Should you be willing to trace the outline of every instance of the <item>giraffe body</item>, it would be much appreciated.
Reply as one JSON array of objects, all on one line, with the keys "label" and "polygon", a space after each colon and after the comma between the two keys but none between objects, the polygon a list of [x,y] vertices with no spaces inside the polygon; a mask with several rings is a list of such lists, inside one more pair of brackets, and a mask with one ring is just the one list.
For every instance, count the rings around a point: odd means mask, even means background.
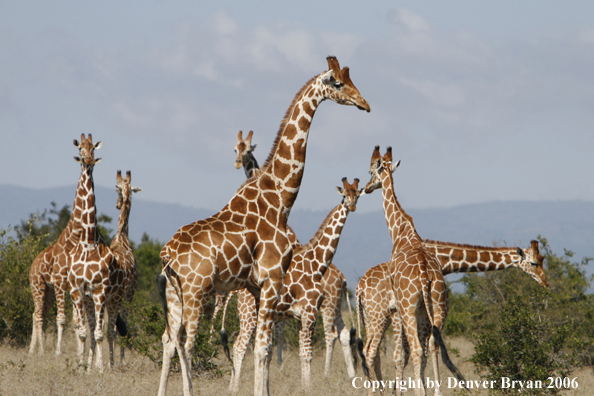
[{"label": "giraffe body", "polygon": [[[55,353],[60,356],[64,325],[66,321],[65,308],[65,296],[68,289],[68,273],[70,265],[71,253],[77,244],[81,234],[80,219],[83,205],[84,183],[84,170],[81,165],[81,173],[77,187],[74,201],[71,216],[65,228],[61,233],[57,241],[39,254],[32,263],[30,270],[30,282],[35,308],[33,316],[33,330],[29,353],[33,353],[39,342],[39,354],[44,354],[43,335],[43,322],[47,311],[55,298],[57,305],[57,325],[58,333]],[[94,161],[94,154],[95,146],[84,139],[80,145],[75,141],[75,145],[79,150],[79,156]]]},{"label": "giraffe body", "polygon": [[[529,249],[521,249],[514,247],[486,247],[429,240],[425,240],[425,247],[429,250],[439,259],[443,274],[470,272],[482,272],[502,270],[510,268],[519,268],[538,282],[542,287],[549,287],[543,268],[544,257],[539,254],[538,243],[533,240]],[[410,351],[408,343],[402,332],[400,319],[397,313],[395,301],[389,277],[390,273],[388,263],[383,263],[368,270],[360,280],[356,290],[357,312],[363,318],[370,350],[376,350],[388,326],[392,324],[395,348],[393,360],[396,371],[396,376],[402,377],[404,369],[409,359]],[[374,356],[372,366],[378,378],[381,379],[381,367],[379,355],[372,352]]]},{"label": "giraffe body", "polygon": [[[108,327],[108,339],[110,354],[110,366],[114,367],[114,345],[116,334],[116,321],[119,314],[123,322],[119,325],[120,335],[124,336],[128,331],[124,328],[127,324],[128,310],[122,303],[131,304],[137,283],[137,268],[132,246],[128,237],[129,219],[132,197],[132,193],[142,192],[142,189],[131,185],[131,171],[127,172],[126,177],[121,177],[121,171],[117,171],[116,188],[118,195],[116,206],[120,211],[117,231],[110,245],[118,265],[110,271],[110,284],[107,294],[110,298],[107,305],[109,322]],[[120,365],[124,365],[124,347],[120,346]],[[121,292],[121,297],[114,296]]]},{"label": "giraffe body", "polygon": [[287,233],[286,221],[299,190],[303,174],[309,129],[314,114],[320,103],[327,99],[369,111],[369,106],[352,83],[347,68],[341,70],[335,57],[328,57],[330,69],[309,81],[297,94],[286,114],[268,159],[260,172],[242,185],[224,208],[209,218],[182,227],[163,248],[160,255],[165,266],[158,280],[167,316],[167,327],[163,337],[163,362],[159,395],[165,395],[172,356],[177,351],[181,360],[184,395],[192,394],[189,354],[206,301],[216,291],[229,291],[246,287],[259,301],[259,306],[254,356],[255,362],[254,395],[269,394],[268,374],[271,345],[272,314],[280,293],[284,274],[290,263],[293,251]]},{"label": "giraffe body", "polygon": [[[347,295],[346,299],[350,306],[347,293],[346,279],[339,269],[331,263],[321,279],[323,298],[320,310],[323,319],[326,345],[326,353],[325,376],[329,375],[335,339],[340,338],[349,377],[354,377],[355,373],[350,345],[351,341],[351,333],[345,328],[340,309],[343,294]],[[252,145],[253,131],[250,131],[247,137],[243,140],[243,132],[239,131],[236,145],[234,149],[236,155],[235,166],[238,170],[242,166],[248,179],[252,177],[259,169],[258,163],[253,153],[257,145]],[[240,318],[245,318],[241,328],[244,329],[237,340],[239,346],[233,350],[242,351],[249,339],[253,331],[250,311],[256,310],[253,300],[247,291],[239,294],[238,314]],[[284,331],[284,320],[276,323],[275,329],[277,344],[277,363],[281,367],[283,359]],[[301,245],[292,229],[287,225],[288,234],[293,246]],[[249,310],[243,313],[242,309]]]},{"label": "giraffe body", "polygon": [[[299,333],[300,354],[302,365],[302,383],[305,388],[310,386],[311,378],[312,338],[318,313],[321,309],[324,297],[324,288],[322,280],[327,273],[338,244],[348,213],[356,209],[356,203],[361,192],[357,189],[358,179],[350,186],[344,177],[343,181],[344,189],[338,189],[344,197],[343,202],[335,207],[326,218],[315,235],[308,244],[298,246],[294,248],[293,258],[284,279],[279,301],[273,313],[273,321],[277,323],[277,335],[279,330],[278,323],[290,318],[298,319],[301,323],[301,329]],[[230,386],[231,392],[238,392],[242,361],[250,338],[254,328],[254,317],[256,310],[256,301],[247,290],[239,290],[238,295],[238,307],[240,314],[240,333],[234,345],[233,370]],[[350,363],[352,370],[349,374],[355,374],[349,347],[346,358]],[[335,310],[331,314],[336,315],[336,307],[330,307],[330,299],[326,310]],[[327,335],[331,338],[336,330],[332,329]],[[339,274],[335,273],[331,275],[341,281]],[[348,345],[349,339],[345,339]]]},{"label": "giraffe body", "polygon": [[[416,231],[412,218],[401,207],[394,193],[392,173],[400,163],[392,164],[392,152],[390,146],[383,158],[379,153],[379,146],[375,146],[370,169],[371,179],[364,190],[369,193],[381,187],[382,191],[384,212],[393,243],[392,257],[388,263],[390,276],[388,278],[393,289],[395,305],[405,335],[411,350],[416,380],[423,382],[424,370],[426,363],[426,350],[428,346],[432,356],[435,380],[439,381],[438,359],[438,345],[445,364],[460,379],[464,379],[455,366],[451,363],[441,336],[448,309],[447,289],[439,262],[433,253],[427,249]],[[364,368],[369,375],[371,380],[375,380],[379,366],[375,366],[376,351],[368,338],[364,348]],[[425,395],[425,387],[415,389],[416,395]],[[366,370],[370,366],[374,366],[372,370]],[[435,395],[441,394],[438,388]]]}]

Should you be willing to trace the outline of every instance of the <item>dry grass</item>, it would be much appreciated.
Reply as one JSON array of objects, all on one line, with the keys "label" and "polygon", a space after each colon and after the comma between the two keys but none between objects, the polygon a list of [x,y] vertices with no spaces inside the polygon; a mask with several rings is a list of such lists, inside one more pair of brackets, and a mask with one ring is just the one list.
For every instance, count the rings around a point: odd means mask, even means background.
[{"label": "dry grass", "polygon": [[[108,369],[101,375],[95,372],[87,374],[79,370],[74,363],[75,350],[73,333],[69,332],[65,335],[64,355],[57,358],[53,353],[51,337],[48,337],[46,354],[41,357],[37,355],[29,356],[25,348],[0,347],[0,396],[59,395],[108,395],[112,396],[143,395],[155,395],[158,389],[160,370],[158,366],[146,358],[128,353],[127,363],[124,368],[112,370]],[[337,342],[335,350],[331,376],[326,380],[323,375],[324,361],[323,350],[316,351],[312,364],[313,380],[312,392],[306,393],[301,390],[300,381],[301,369],[297,350],[285,352],[285,361],[282,368],[277,367],[275,357],[271,364],[270,387],[272,395],[364,395],[368,392],[364,389],[354,389],[347,375],[341,351]],[[468,379],[478,379],[472,364],[466,361],[473,353],[473,345],[464,338],[448,338],[446,342],[451,353],[453,361]],[[220,361],[225,374],[218,378],[194,377],[195,395],[219,395],[226,394],[230,376],[230,365],[226,362]],[[594,375],[591,369],[580,369],[572,375],[578,377],[579,388],[563,393],[572,396],[590,396],[594,387]],[[253,393],[253,355],[248,351],[244,364],[241,395],[249,395]],[[393,347],[388,339],[386,349],[386,354],[382,353],[384,379],[393,380],[395,375],[391,360]],[[182,395],[180,374],[172,374],[170,377],[168,395]],[[487,391],[475,392],[463,392],[452,389],[445,389],[444,395],[488,395]],[[440,364],[442,381],[452,375]],[[405,379],[413,375],[411,364],[405,371]],[[430,360],[426,375],[433,378]],[[357,376],[362,376],[360,367]],[[404,394],[414,394],[410,391]]]}]

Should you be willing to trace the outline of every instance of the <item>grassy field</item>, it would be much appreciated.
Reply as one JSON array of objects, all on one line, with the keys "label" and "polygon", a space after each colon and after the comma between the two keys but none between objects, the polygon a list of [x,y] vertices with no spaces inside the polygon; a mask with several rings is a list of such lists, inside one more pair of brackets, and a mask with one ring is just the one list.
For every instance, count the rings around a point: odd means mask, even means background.
[{"label": "grassy field", "polygon": [[[73,333],[69,332],[65,335],[64,355],[57,357],[53,354],[52,337],[48,336],[46,355],[27,355],[27,350],[23,348],[0,347],[0,396],[28,396],[109,395],[113,396],[152,395],[157,394],[160,372],[159,367],[148,359],[128,352],[125,368],[108,369],[101,375],[95,372],[87,373],[80,371],[74,363],[75,349]],[[341,351],[337,342],[330,378],[324,378],[324,350],[315,351],[312,367],[313,379],[312,391],[308,393],[301,390],[300,381],[301,372],[298,351],[294,350],[285,351],[285,364],[279,368],[274,357],[271,366],[270,387],[272,395],[367,395],[367,389],[354,389],[347,375]],[[473,353],[473,343],[463,338],[447,338],[446,342],[455,363],[467,379],[479,379],[468,359]],[[230,376],[230,364],[219,360],[224,372],[220,378],[194,376],[194,395],[217,395],[226,394]],[[580,396],[591,396],[594,388],[594,373],[591,368],[576,371],[572,375],[579,383],[579,388],[565,391],[563,395]],[[253,394],[253,356],[249,349],[245,359],[240,396]],[[382,357],[384,378],[393,380],[395,375],[391,360],[393,347],[389,339]],[[174,373],[170,377],[168,395],[181,395],[183,390],[180,374]],[[444,395],[488,395],[486,390],[465,392],[453,389],[445,389]],[[451,374],[441,366],[441,378],[446,386],[447,378]],[[405,372],[405,379],[413,375],[411,363]],[[430,360],[426,376],[433,378]],[[363,376],[360,367],[357,371],[357,376]],[[415,394],[411,389],[404,394]]]}]

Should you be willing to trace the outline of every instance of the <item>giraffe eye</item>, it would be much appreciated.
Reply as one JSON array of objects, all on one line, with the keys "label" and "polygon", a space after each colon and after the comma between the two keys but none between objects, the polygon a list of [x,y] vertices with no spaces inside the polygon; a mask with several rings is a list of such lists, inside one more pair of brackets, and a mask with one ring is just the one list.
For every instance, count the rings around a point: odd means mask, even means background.
[{"label": "giraffe eye", "polygon": [[334,87],[338,89],[343,87],[344,84],[341,82],[337,81],[333,83]]}]

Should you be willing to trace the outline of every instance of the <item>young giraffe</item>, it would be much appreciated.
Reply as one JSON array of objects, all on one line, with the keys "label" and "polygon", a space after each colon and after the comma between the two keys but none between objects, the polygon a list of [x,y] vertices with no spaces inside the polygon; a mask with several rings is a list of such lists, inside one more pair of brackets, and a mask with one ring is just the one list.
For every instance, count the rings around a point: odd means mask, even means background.
[{"label": "young giraffe", "polygon": [[[379,146],[376,146],[372,156],[370,171],[371,177],[364,192],[369,193],[381,187],[386,221],[394,244],[389,264],[390,280],[394,291],[396,307],[403,325],[403,329],[409,344],[411,346],[416,380],[423,382],[427,342],[432,355],[435,380],[439,382],[439,376],[436,345],[439,345],[444,363],[462,381],[462,375],[450,360],[441,336],[441,331],[445,323],[448,307],[447,289],[438,259],[424,245],[423,241],[416,231],[412,218],[401,207],[394,192],[392,173],[400,163],[392,164],[392,151],[390,146],[382,158],[379,152]],[[369,340],[367,341],[365,354],[364,369],[373,363],[369,359]],[[417,395],[425,395],[424,382],[423,387],[414,389]],[[375,380],[377,373],[373,369],[369,373],[370,379]],[[435,395],[441,394],[438,388]]]},{"label": "young giraffe", "polygon": [[162,249],[161,257],[166,266],[156,280],[167,316],[167,326],[163,336],[163,362],[159,395],[165,395],[172,357],[177,349],[181,361],[184,395],[191,395],[192,389],[188,357],[206,301],[215,290],[228,291],[247,287],[254,296],[260,299],[254,356],[255,364],[254,394],[258,396],[269,393],[269,357],[271,345],[272,314],[279,296],[284,274],[291,261],[292,249],[286,230],[287,218],[297,196],[303,175],[307,142],[310,124],[319,104],[326,99],[368,111],[370,107],[350,80],[348,67],[341,70],[336,57],[327,57],[329,70],[313,78],[298,92],[285,116],[270,154],[259,175],[245,182],[221,211],[209,218],[182,227]]},{"label": "young giraffe", "polygon": [[[353,323],[352,314],[348,297],[346,280],[343,274],[332,262],[322,277],[321,283],[323,299],[320,311],[322,315],[324,326],[326,349],[325,376],[329,376],[335,340],[340,337],[348,374],[351,378],[355,376],[355,370],[350,346],[354,340],[354,327],[350,331],[346,328],[342,319],[341,310],[342,296],[345,295],[351,316],[351,323]],[[237,137],[237,143],[234,149],[236,155],[235,166],[238,170],[242,166],[247,178],[253,177],[255,171],[259,171],[259,167],[253,152],[257,145],[252,145],[253,131],[250,131],[244,140],[240,130]],[[284,321],[276,322],[275,331],[277,342],[277,362],[280,367],[283,360],[284,332]],[[237,306],[251,310],[256,308],[248,306],[253,299],[241,292],[237,298],[243,301]],[[287,225],[292,246],[301,245],[292,229]],[[251,312],[243,313],[239,311],[240,317],[251,318]],[[225,332],[221,337],[227,337]]]},{"label": "young giraffe", "polygon": [[[30,269],[30,282],[35,308],[33,316],[33,330],[29,353],[33,353],[39,342],[39,354],[44,354],[43,333],[43,323],[45,315],[55,296],[57,307],[57,325],[58,333],[55,353],[60,356],[64,325],[66,321],[65,308],[65,297],[68,285],[67,281],[70,256],[71,252],[77,244],[81,233],[80,220],[83,203],[84,185],[84,168],[81,164],[81,171],[72,210],[71,216],[66,226],[55,243],[51,245],[38,255],[33,262]],[[94,164],[94,150],[101,145],[95,146],[85,139],[81,139],[80,145],[75,139],[74,144],[79,150],[79,157]]]},{"label": "young giraffe", "polygon": [[[389,272],[389,263],[383,263],[369,269],[360,280],[356,289],[357,314],[360,322],[364,324],[369,347],[367,357],[381,381],[381,370],[380,357],[377,351],[388,325],[392,324],[395,348],[393,359],[397,377],[401,378],[409,356],[408,344],[402,333],[400,319],[397,313],[394,294],[390,285]],[[439,259],[444,276],[453,273],[496,271],[515,267],[520,269],[537,281],[542,287],[549,287],[543,267],[544,257],[539,252],[537,241],[532,241],[530,249],[522,249],[514,247],[488,247],[458,244],[431,240],[425,240],[425,247]],[[399,389],[395,394],[400,394]]]},{"label": "young giraffe", "polygon": [[[362,191],[358,189],[358,179],[351,185],[343,178],[343,188],[337,187],[339,194],[343,196],[343,201],[330,212],[310,242],[304,245],[294,247],[293,258],[285,276],[278,304],[273,313],[273,321],[278,322],[291,318],[295,318],[301,321],[301,329],[299,333],[300,354],[302,365],[302,385],[306,388],[310,387],[312,350],[311,342],[319,309],[323,300],[322,277],[331,262],[337,247],[341,233],[349,213],[356,210],[357,201]],[[249,296],[247,291],[241,289],[238,293],[238,306],[245,311],[240,311],[240,333],[234,345],[233,370],[230,386],[230,390],[235,393],[239,390],[241,367],[246,348],[252,333],[256,308],[256,301]]]},{"label": "young giraffe", "polygon": [[[142,192],[142,189],[131,185],[131,172],[127,171],[125,179],[122,175],[119,169],[116,176],[116,190],[118,194],[116,208],[120,210],[117,231],[111,243],[110,247],[117,260],[118,266],[118,270],[110,272],[110,288],[121,287],[123,294],[123,300],[126,304],[130,304],[133,298],[137,281],[137,269],[134,255],[131,244],[128,238],[128,228],[132,197],[132,193]],[[127,307],[121,307],[116,304],[112,304],[110,300],[107,305],[109,322],[108,327],[108,340],[110,351],[110,365],[114,367],[114,360],[113,351],[116,332],[116,322],[119,312],[121,322],[118,327],[125,329],[128,315],[128,311]],[[120,346],[120,365],[124,365],[124,347]],[[111,296],[115,293],[109,290],[107,296]],[[122,282],[118,282],[120,277]]]}]

